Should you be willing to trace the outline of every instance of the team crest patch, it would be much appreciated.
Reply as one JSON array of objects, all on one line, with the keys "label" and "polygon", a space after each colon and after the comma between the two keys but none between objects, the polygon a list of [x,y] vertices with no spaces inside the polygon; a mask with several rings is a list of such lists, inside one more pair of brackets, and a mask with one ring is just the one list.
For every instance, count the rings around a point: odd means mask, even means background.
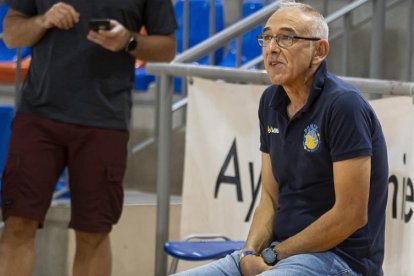
[{"label": "team crest patch", "polygon": [[318,130],[318,126],[315,124],[311,124],[305,128],[304,132],[304,136],[303,145],[305,150],[309,152],[314,152],[319,148],[320,144],[320,134]]}]

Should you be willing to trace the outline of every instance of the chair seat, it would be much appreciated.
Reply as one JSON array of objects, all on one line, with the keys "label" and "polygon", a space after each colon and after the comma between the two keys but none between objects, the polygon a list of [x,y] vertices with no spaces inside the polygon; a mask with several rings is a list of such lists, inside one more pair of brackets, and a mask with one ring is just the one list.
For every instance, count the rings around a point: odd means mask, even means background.
[{"label": "chair seat", "polygon": [[218,259],[223,257],[237,250],[241,250],[243,248],[245,241],[171,241],[164,244],[164,250],[170,255],[176,258],[184,260],[193,261],[201,261],[205,260]]},{"label": "chair seat", "polygon": [[139,92],[146,92],[148,89],[149,85],[155,81],[155,76],[151,75],[149,75],[145,69],[145,67],[139,67],[135,69],[135,70],[134,91]]}]

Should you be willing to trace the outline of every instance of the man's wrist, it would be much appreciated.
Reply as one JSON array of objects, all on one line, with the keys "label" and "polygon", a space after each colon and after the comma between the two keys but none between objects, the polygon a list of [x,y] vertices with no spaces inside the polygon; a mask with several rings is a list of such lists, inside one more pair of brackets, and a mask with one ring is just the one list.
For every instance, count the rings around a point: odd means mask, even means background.
[{"label": "man's wrist", "polygon": [[261,257],[262,257],[264,262],[268,265],[271,266],[275,265],[278,261],[279,260],[278,255],[278,254],[276,251],[274,246],[272,246],[265,248],[261,253]]},{"label": "man's wrist", "polygon": [[130,31],[130,35],[128,39],[127,43],[124,48],[125,51],[129,53],[136,49],[138,45],[137,35],[135,33],[131,32]]},{"label": "man's wrist", "polygon": [[240,253],[239,263],[240,262],[241,262],[243,258],[244,258],[250,255],[257,256],[258,256],[258,254],[255,250],[251,249],[243,249]]}]

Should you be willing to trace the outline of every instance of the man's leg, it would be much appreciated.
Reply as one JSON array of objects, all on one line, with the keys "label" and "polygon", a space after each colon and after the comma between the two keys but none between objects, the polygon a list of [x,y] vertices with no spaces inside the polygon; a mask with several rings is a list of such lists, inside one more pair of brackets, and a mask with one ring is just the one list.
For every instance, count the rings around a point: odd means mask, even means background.
[{"label": "man's leg", "polygon": [[73,269],[73,276],[107,276],[111,275],[112,267],[112,260],[109,233],[89,233],[80,231],[76,231],[76,251]]},{"label": "man's leg", "polygon": [[205,265],[189,270],[179,273],[173,275],[180,276],[208,276],[212,275],[217,276],[238,276],[242,274],[240,274],[239,265],[240,251],[235,251],[234,253],[230,254],[225,257],[221,259]]},{"label": "man's leg", "polygon": [[5,226],[0,241],[0,276],[28,276],[32,274],[34,268],[35,254],[35,236],[38,225],[37,221],[16,217],[10,217],[5,221]]},{"label": "man's leg", "polygon": [[351,269],[345,261],[335,254],[331,252],[323,252],[319,253],[311,253],[294,255],[280,261],[271,269],[260,274],[260,276],[318,276],[322,275],[349,276],[357,276],[358,274]]}]

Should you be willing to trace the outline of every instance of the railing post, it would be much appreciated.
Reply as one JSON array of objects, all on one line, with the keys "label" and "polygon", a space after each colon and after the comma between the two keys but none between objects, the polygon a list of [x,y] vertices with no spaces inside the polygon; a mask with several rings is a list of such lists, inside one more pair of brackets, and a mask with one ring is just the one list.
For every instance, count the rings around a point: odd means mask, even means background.
[{"label": "railing post", "polygon": [[[242,34],[236,38],[236,52],[235,63],[235,67],[238,68],[241,66],[242,45],[242,35],[244,34]],[[242,20],[243,18],[243,1],[240,1],[239,3],[238,16],[239,20]]]},{"label": "railing post", "polygon": [[383,78],[383,65],[384,43],[385,21],[385,8],[386,10],[385,0],[373,0],[373,9],[372,26],[371,47],[370,56],[370,78],[379,79]]},{"label": "railing post", "polygon": [[[209,26],[209,35],[210,37],[214,35],[216,31],[216,0],[210,0],[210,12],[209,17],[210,15]],[[215,51],[211,51],[209,55],[209,64],[214,65],[215,63]]]},{"label": "railing post", "polygon": [[342,56],[341,58],[342,62],[341,71],[345,77],[348,73],[348,67],[349,47],[350,36],[352,25],[352,18],[350,13],[348,13],[344,15],[343,19],[343,23],[344,29],[342,37],[342,53],[341,51]]},{"label": "railing post", "polygon": [[183,7],[183,27],[182,48],[182,52],[183,52],[188,49],[189,45],[189,26],[190,28],[189,15],[190,5],[189,0],[184,0]]},{"label": "railing post", "polygon": [[22,65],[21,67],[22,57],[22,53],[21,48],[17,48],[16,51],[16,63],[15,82],[15,106],[17,106],[20,100],[20,93],[21,75],[21,71]]},{"label": "railing post", "polygon": [[171,148],[172,126],[172,116],[171,112],[173,88],[172,81],[172,77],[165,74],[160,75],[160,88],[158,138],[157,181],[157,223],[156,227],[155,272],[155,276],[162,276],[167,274],[167,256],[164,252],[163,247],[165,242],[168,241],[169,225],[169,204],[170,198],[171,162]]},{"label": "railing post", "polygon": [[408,28],[408,35],[407,39],[408,41],[407,46],[407,50],[406,54],[407,58],[407,70],[406,81],[410,81],[411,79],[413,60],[413,55],[412,51],[413,47],[413,36],[414,27],[413,29],[414,21],[413,17],[414,15],[414,0],[410,0],[409,5]]}]

